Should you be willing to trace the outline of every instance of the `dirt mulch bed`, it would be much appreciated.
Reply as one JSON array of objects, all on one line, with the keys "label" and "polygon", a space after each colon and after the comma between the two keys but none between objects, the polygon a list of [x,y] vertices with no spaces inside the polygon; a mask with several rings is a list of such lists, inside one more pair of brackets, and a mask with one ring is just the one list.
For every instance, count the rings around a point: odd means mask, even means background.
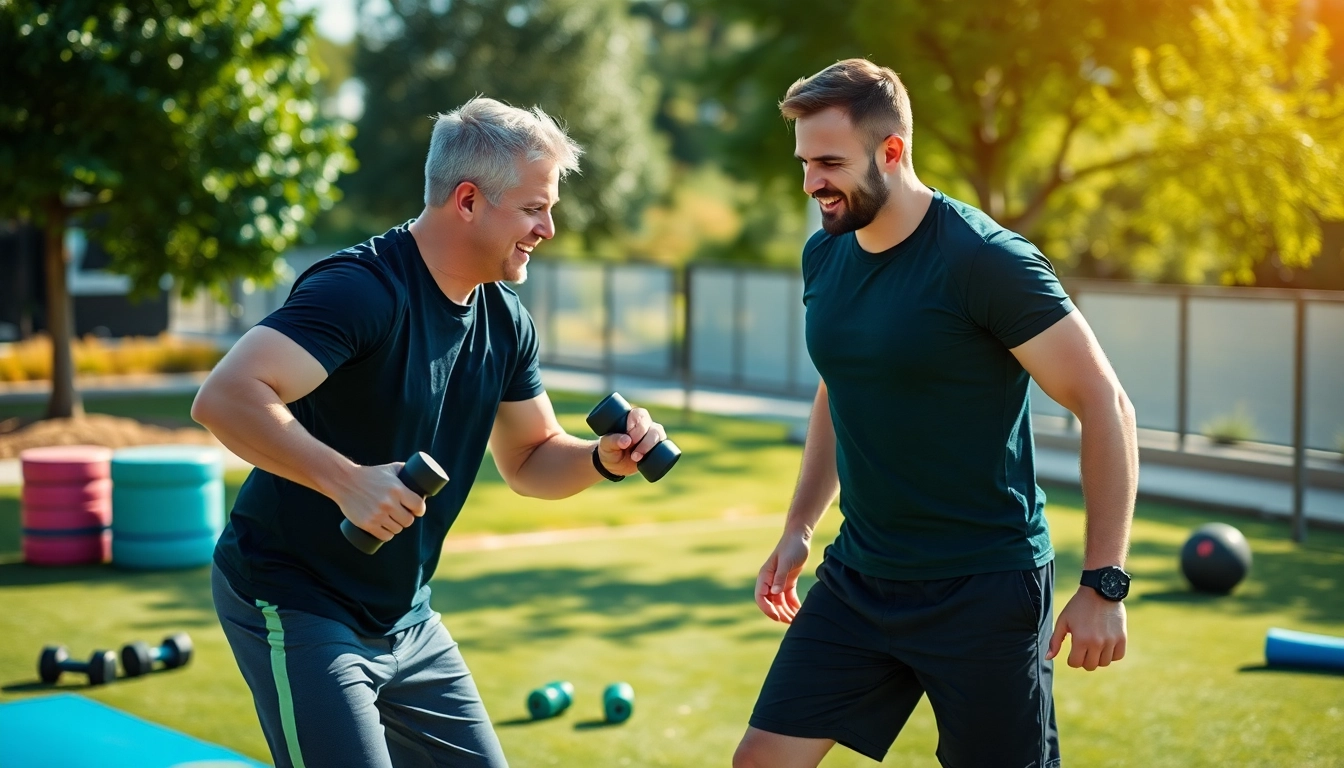
[{"label": "dirt mulch bed", "polygon": [[146,423],[134,419],[98,414],[87,414],[81,417],[67,419],[25,420],[14,418],[0,422],[0,459],[18,458],[20,451],[30,448],[60,445],[100,445],[115,449],[128,446],[184,443],[220,447],[219,443],[210,433],[198,428],[177,428]]}]

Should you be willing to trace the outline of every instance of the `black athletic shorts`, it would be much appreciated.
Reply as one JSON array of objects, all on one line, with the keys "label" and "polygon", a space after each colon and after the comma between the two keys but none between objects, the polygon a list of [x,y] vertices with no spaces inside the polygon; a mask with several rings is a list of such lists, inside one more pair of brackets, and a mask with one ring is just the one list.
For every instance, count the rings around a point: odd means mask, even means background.
[{"label": "black athletic shorts", "polygon": [[938,760],[949,768],[1055,768],[1060,762],[1052,693],[1052,662],[1045,659],[1052,631],[1053,562],[1038,569],[987,573],[939,580],[896,581],[866,576],[827,556],[817,570],[818,577],[783,640],[763,686],[750,722],[752,728],[788,736],[831,739],[880,762],[924,693],[929,696],[939,731]]}]

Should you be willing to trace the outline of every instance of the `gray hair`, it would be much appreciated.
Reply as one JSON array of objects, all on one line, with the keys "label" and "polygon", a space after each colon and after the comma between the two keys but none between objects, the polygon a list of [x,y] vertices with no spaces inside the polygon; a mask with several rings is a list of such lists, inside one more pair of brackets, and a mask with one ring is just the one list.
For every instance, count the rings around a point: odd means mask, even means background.
[{"label": "gray hair", "polygon": [[569,172],[577,172],[583,149],[566,134],[565,130],[539,107],[527,111],[478,95],[450,113],[437,115],[425,167],[425,205],[435,207],[443,206],[462,181],[474,183],[492,204],[498,204],[503,193],[519,183],[518,160],[532,162],[545,158],[557,162],[562,180]]}]

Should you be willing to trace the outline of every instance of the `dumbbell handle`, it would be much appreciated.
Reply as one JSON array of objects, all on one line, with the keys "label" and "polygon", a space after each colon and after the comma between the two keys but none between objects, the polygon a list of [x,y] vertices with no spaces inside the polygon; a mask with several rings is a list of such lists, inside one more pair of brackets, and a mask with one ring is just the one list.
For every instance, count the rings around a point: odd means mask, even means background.
[{"label": "dumbbell handle", "polygon": [[[446,474],[433,458],[423,452],[419,452],[409,458],[398,473],[398,479],[410,490],[423,498],[435,495],[447,484],[448,478]],[[341,531],[350,543],[363,553],[371,555],[377,552],[384,542],[356,525],[348,519],[341,521]]]}]

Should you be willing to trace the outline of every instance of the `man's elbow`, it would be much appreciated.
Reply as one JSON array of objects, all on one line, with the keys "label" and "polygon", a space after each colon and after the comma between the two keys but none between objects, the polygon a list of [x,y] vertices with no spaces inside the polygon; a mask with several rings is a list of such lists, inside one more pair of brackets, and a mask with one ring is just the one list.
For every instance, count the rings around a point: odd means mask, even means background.
[{"label": "man's elbow", "polygon": [[1133,405],[1123,388],[1118,382],[1109,382],[1090,388],[1076,400],[1077,406],[1073,410],[1081,423],[1099,420],[1114,421],[1127,428],[1133,428],[1136,423],[1136,413]]},{"label": "man's elbow", "polygon": [[222,406],[225,401],[218,378],[212,375],[202,384],[195,397],[191,406],[190,414],[192,419],[203,427],[213,432],[216,425],[220,423]]}]

